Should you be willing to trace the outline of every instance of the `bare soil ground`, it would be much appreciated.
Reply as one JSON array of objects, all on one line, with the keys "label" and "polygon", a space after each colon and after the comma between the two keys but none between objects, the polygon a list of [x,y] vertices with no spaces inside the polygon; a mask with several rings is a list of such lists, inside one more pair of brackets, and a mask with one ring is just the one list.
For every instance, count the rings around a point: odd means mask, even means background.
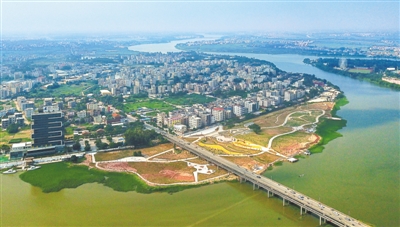
[{"label": "bare soil ground", "polygon": [[165,144],[161,144],[153,147],[138,149],[127,150],[108,152],[100,152],[95,155],[96,162],[97,161],[106,161],[115,160],[127,157],[132,157],[134,152],[137,151],[141,151],[142,154],[146,156],[151,156],[153,155],[173,148],[173,144],[172,143],[169,143]]},{"label": "bare soil ground", "polygon": [[230,161],[238,165],[251,171],[253,171],[253,168],[256,166],[263,167],[264,170],[267,166],[267,165],[258,161],[254,160],[254,158],[248,157],[223,157]]},{"label": "bare soil ground", "polygon": [[302,132],[297,132],[295,133],[276,138],[273,143],[272,148],[276,151],[282,154],[287,156],[291,156],[297,153],[301,150],[309,148],[312,145],[318,143],[320,137],[315,134],[309,134]]},{"label": "bare soil ground", "polygon": [[214,165],[210,165],[209,164],[208,169],[216,171],[214,173],[210,174],[198,174],[198,181],[206,180],[209,179],[223,175],[229,173],[225,170],[220,168],[216,168],[218,167]]},{"label": "bare soil ground", "polygon": [[99,168],[107,171],[120,172],[127,172],[125,171],[132,172],[137,172],[137,170],[131,166],[126,162],[109,162],[105,163],[98,163]]},{"label": "bare soil ground", "polygon": [[179,153],[174,153],[171,151],[155,157],[150,160],[158,159],[173,160],[184,159],[196,157],[196,156],[185,150]]},{"label": "bare soil ground", "polygon": [[194,178],[193,173],[196,169],[192,167],[187,166],[186,162],[162,163],[136,162],[138,163],[127,163],[130,167],[136,169],[138,173],[148,180],[155,183],[162,183],[169,184],[167,183],[189,182],[193,182]]}]

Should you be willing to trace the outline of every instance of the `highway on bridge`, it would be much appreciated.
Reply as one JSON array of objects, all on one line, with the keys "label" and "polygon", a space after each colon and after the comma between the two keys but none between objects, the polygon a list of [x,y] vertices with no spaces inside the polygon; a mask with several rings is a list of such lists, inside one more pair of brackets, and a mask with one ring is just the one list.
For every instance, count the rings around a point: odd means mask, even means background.
[{"label": "highway on bridge", "polygon": [[338,226],[355,226],[359,227],[370,226],[345,214],[300,193],[275,181],[258,174],[256,174],[206,150],[196,145],[183,140],[176,136],[167,133],[157,128],[147,124],[144,125],[148,128],[162,134],[166,138],[179,146],[220,167],[238,176],[241,182],[246,181],[253,183],[253,189],[262,188],[268,192],[268,196],[273,195],[279,195],[283,200],[283,206],[290,202],[300,207],[300,215],[310,212],[316,215],[320,218],[320,224],[327,221]]}]

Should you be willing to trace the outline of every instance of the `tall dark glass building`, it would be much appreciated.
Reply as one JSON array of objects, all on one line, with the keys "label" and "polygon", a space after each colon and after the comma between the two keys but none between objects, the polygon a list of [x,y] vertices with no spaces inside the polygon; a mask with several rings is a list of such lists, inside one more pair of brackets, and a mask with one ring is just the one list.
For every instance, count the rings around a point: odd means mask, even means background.
[{"label": "tall dark glass building", "polygon": [[56,113],[43,113],[33,114],[32,117],[33,122],[32,125],[32,138],[34,147],[49,146],[55,146],[64,145],[64,141],[63,122],[62,124],[63,117],[61,111]]}]

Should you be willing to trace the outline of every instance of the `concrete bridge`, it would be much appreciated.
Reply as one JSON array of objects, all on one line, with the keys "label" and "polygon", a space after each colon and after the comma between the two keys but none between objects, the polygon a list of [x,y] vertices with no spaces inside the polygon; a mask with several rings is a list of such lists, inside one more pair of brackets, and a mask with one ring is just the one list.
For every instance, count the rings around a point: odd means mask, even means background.
[{"label": "concrete bridge", "polygon": [[152,126],[146,125],[149,128],[153,129],[162,134],[170,141],[200,157],[238,176],[241,182],[248,182],[252,184],[254,190],[261,189],[267,191],[268,197],[276,195],[282,198],[283,202],[283,207],[291,203],[300,207],[300,214],[302,215],[309,212],[319,217],[320,226],[323,223],[329,222],[337,226],[344,227],[353,227],[351,226],[361,227],[370,226],[366,224],[330,207],[304,195],[296,191],[277,182],[258,174],[256,174],[208,151],[194,144],[190,143],[175,136],[166,133]]}]

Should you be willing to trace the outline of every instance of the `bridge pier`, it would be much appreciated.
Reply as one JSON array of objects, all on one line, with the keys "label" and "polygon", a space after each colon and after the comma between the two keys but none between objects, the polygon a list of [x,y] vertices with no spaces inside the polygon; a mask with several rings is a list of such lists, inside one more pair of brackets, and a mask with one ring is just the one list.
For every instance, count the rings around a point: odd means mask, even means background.
[{"label": "bridge pier", "polygon": [[283,206],[288,205],[289,205],[290,202],[288,201],[286,205],[286,201],[284,197],[283,199]]},{"label": "bridge pier", "polygon": [[239,177],[240,181],[240,183],[246,182],[246,179],[242,177]]},{"label": "bridge pier", "polygon": [[326,223],[326,219],[322,218],[322,216],[320,216],[319,225],[322,225],[322,219],[324,224]]}]

